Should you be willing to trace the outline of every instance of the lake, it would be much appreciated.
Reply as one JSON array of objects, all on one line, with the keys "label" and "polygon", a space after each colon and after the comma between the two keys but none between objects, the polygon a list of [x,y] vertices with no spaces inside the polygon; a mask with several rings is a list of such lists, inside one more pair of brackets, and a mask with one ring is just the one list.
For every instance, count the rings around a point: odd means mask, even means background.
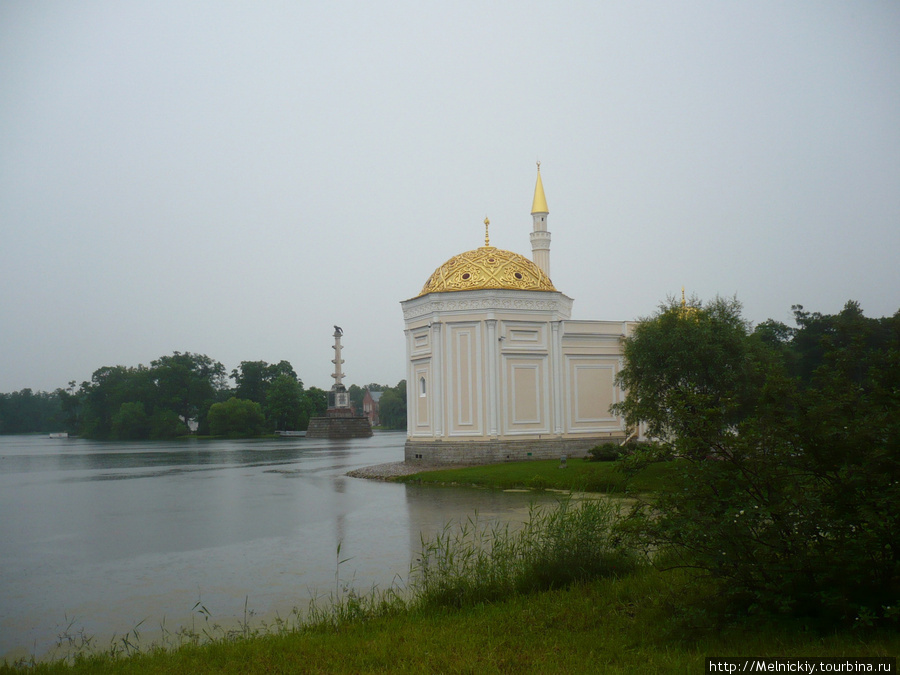
[{"label": "lake", "polygon": [[[524,521],[531,501],[553,501],[553,497],[472,489],[397,484],[346,477],[348,470],[403,459],[404,433],[377,432],[372,438],[335,441],[299,438],[255,440],[114,443],[40,436],[0,436],[0,659],[46,654],[63,631],[90,633],[101,647],[140,624],[141,633],[152,640],[163,622],[167,630],[205,621],[193,608],[200,601],[215,621],[227,625],[243,618],[245,603],[259,618],[287,617],[294,607],[306,608],[311,597],[335,591],[335,574],[361,591],[407,581],[410,562],[419,551],[421,538],[477,512],[479,520]],[[340,543],[340,559],[350,559],[338,568],[337,550]]]}]

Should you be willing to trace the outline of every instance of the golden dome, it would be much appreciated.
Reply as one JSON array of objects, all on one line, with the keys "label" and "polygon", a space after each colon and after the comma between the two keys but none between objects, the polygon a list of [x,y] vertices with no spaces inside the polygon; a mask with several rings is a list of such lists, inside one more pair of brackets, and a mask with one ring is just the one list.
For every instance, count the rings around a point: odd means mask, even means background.
[{"label": "golden dome", "polygon": [[445,292],[490,289],[528,290],[539,291],[557,291],[551,281],[535,263],[519,254],[486,245],[479,248],[455,256],[436,269],[424,286],[419,296],[435,292]]}]

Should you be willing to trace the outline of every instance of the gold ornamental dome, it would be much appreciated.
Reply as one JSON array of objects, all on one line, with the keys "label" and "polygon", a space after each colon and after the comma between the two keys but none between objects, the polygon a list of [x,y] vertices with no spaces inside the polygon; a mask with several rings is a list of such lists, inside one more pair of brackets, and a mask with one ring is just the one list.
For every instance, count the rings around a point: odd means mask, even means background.
[{"label": "gold ornamental dome", "polygon": [[[491,246],[486,234],[485,246],[454,256],[435,270],[422,289],[418,297],[431,293],[491,289],[528,290],[537,291],[557,291],[550,279],[535,263],[521,255]],[[486,226],[490,223],[486,220]]]}]

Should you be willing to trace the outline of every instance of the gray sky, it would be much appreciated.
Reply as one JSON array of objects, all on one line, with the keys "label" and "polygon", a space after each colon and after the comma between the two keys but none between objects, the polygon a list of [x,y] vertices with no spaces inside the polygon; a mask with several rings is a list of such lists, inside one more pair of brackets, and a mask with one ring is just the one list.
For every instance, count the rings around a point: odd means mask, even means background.
[{"label": "gray sky", "polygon": [[900,303],[900,2],[743,2],[420,2],[42,2],[6,0],[0,4],[0,392],[63,387],[105,365],[138,365],[176,350],[204,353],[233,369],[242,360],[291,361],[306,385],[330,388],[332,324],[344,327],[347,382],[394,384],[406,375],[401,300],[417,295],[430,273],[450,256],[482,245],[484,215],[490,216],[492,244],[530,257],[531,203],[538,158],[550,211],[552,278],[557,288],[575,299],[573,319],[631,319],[649,315],[668,294],[737,295],[749,320],[791,320],[791,303],[830,314],[854,298],[869,316],[891,315]]}]

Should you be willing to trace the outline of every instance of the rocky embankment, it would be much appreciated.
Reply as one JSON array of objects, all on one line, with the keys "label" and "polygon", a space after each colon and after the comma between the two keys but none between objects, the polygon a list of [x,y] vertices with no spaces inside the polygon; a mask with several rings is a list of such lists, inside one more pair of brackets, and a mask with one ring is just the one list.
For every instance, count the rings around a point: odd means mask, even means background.
[{"label": "rocky embankment", "polygon": [[395,477],[413,474],[428,469],[420,465],[418,466],[409,465],[402,461],[365,467],[348,472],[347,475],[351,477],[379,480],[388,480]]}]

